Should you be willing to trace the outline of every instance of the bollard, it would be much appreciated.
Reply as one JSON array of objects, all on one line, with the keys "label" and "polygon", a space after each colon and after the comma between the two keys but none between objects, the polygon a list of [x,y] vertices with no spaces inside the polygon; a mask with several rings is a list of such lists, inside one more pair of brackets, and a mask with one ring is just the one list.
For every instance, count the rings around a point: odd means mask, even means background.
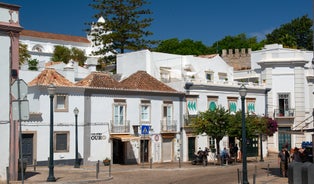
[{"label": "bollard", "polygon": [[257,183],[256,182],[256,174],[254,172],[253,177],[253,184]]},{"label": "bollard", "polygon": [[255,174],[257,174],[257,166],[255,165],[254,175]]},{"label": "bollard", "polygon": [[238,179],[238,184],[240,184],[240,172],[238,167],[237,171]]},{"label": "bollard", "polygon": [[150,169],[152,169],[152,158],[150,158]]},{"label": "bollard", "polygon": [[96,179],[98,179],[99,169],[99,165],[100,161],[98,160],[96,164]]},{"label": "bollard", "polygon": [[179,158],[179,168],[181,168],[181,160],[179,156],[178,160]]},{"label": "bollard", "polygon": [[36,171],[37,162],[36,159],[34,159],[33,168],[34,171]]},{"label": "bollard", "polygon": [[7,184],[9,184],[10,178],[9,167],[6,167],[6,172],[7,180]]},{"label": "bollard", "polygon": [[268,168],[270,168],[270,164],[268,164],[267,169],[267,176],[269,176],[270,169]]},{"label": "bollard", "polygon": [[109,177],[111,177],[111,162],[109,165]]}]

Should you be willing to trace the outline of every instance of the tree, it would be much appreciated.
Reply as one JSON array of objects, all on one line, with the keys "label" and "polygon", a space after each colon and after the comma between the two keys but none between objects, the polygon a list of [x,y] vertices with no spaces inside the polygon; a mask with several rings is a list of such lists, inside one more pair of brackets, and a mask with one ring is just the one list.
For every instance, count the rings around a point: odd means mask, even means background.
[{"label": "tree", "polygon": [[242,33],[235,36],[227,36],[225,37],[221,40],[215,42],[209,47],[210,53],[217,53],[221,54],[223,49],[234,49],[239,48],[237,49],[246,48],[251,48],[253,51],[261,49],[264,45],[263,46],[263,42],[258,42],[256,37],[247,38],[246,34]]},{"label": "tree", "polygon": [[204,112],[201,112],[196,118],[191,125],[193,129],[195,134],[201,134],[205,133],[209,136],[211,136],[216,140],[217,154],[220,155],[220,148],[219,143],[222,139],[223,137],[227,135],[228,123],[229,115],[229,111],[224,108],[220,106],[219,106],[214,110],[212,111],[208,110]]},{"label": "tree", "polygon": [[27,46],[26,44],[19,43],[19,64],[21,65],[28,61],[31,57],[32,56],[28,53]]},{"label": "tree", "polygon": [[93,42],[104,45],[100,49],[93,54],[100,55],[106,55],[106,53],[123,53],[127,50],[136,50],[150,48],[150,44],[154,44],[157,42],[146,39],[144,39],[148,36],[154,34],[146,29],[150,26],[153,19],[145,17],[153,13],[148,9],[142,8],[149,3],[145,0],[93,0],[93,4],[89,4],[92,8],[99,11],[99,12],[92,17],[97,18],[104,17],[105,21],[106,22],[88,23],[95,28],[92,30],[88,30],[93,38]]},{"label": "tree", "polygon": [[313,46],[312,37],[313,39],[312,20],[306,15],[299,18],[294,19],[289,23],[281,25],[280,27],[274,30],[270,33],[266,35],[266,40],[267,44],[277,43],[281,44],[285,47],[292,48],[303,49],[312,50]]},{"label": "tree", "polygon": [[84,51],[83,51],[80,49],[73,47],[71,50],[71,59],[75,61],[77,61],[79,66],[84,66],[84,64],[87,58],[85,55]]},{"label": "tree", "polygon": [[71,50],[68,48],[64,46],[58,45],[56,45],[54,50],[53,52],[52,61],[61,61],[67,64],[70,61],[71,57]]},{"label": "tree", "polygon": [[33,70],[37,71],[38,69],[37,64],[38,66],[38,60],[36,59],[31,59],[33,60],[28,60],[28,68],[29,70]]},{"label": "tree", "polygon": [[209,50],[207,46],[205,46],[202,42],[198,41],[194,41],[190,39],[185,39],[181,41],[180,42],[177,38],[174,38],[166,40],[160,42],[160,43],[154,50],[153,48],[154,51],[167,53],[185,55],[202,55],[209,54]]},{"label": "tree", "polygon": [[54,50],[52,58],[52,61],[61,61],[67,64],[71,59],[77,62],[78,62],[79,66],[83,66],[85,61],[86,61],[87,57],[85,55],[84,51],[83,51],[80,49],[74,47],[70,49],[64,46],[58,45],[56,45]]}]

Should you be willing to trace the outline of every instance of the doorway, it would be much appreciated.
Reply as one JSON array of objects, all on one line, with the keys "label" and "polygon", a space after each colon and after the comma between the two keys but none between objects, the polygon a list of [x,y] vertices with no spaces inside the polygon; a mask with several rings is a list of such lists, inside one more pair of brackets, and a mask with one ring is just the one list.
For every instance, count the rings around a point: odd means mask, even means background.
[{"label": "doorway", "polygon": [[149,146],[148,148],[149,142],[149,140],[141,140],[141,151],[140,149],[141,153],[141,157],[140,160],[141,158],[141,163],[146,162],[148,162],[149,152],[148,154]]},{"label": "doorway", "polygon": [[23,159],[27,160],[27,165],[33,165],[33,157],[34,159],[33,150],[34,134],[22,134],[22,149]]},{"label": "doorway", "polygon": [[194,159],[195,147],[195,137],[188,137],[188,160],[190,161]]}]

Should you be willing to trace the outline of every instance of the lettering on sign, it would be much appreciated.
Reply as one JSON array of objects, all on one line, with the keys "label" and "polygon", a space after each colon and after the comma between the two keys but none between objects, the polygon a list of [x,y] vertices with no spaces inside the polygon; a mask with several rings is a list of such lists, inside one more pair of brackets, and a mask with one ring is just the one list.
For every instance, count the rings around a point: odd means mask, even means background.
[{"label": "lettering on sign", "polygon": [[91,140],[105,140],[106,139],[106,135],[103,134],[105,133],[91,133]]}]

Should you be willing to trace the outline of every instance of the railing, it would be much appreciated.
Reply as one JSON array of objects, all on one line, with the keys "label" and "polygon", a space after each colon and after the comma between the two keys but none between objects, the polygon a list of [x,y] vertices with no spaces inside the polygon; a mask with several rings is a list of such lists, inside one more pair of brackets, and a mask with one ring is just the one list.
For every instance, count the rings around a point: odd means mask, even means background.
[{"label": "railing", "polygon": [[115,123],[112,119],[111,121],[111,133],[130,133],[130,121],[128,120],[117,123],[119,122],[117,122]]},{"label": "railing", "polygon": [[294,118],[295,112],[295,110],[293,109],[282,110],[280,109],[275,109],[274,112],[274,117],[277,118]]},{"label": "railing", "polygon": [[186,115],[184,119],[184,127],[190,127],[194,121],[194,120],[196,117],[196,115],[191,116],[193,115]]},{"label": "railing", "polygon": [[176,132],[177,130],[177,121],[175,120],[168,120],[164,119],[166,120],[161,120],[161,132]]}]

